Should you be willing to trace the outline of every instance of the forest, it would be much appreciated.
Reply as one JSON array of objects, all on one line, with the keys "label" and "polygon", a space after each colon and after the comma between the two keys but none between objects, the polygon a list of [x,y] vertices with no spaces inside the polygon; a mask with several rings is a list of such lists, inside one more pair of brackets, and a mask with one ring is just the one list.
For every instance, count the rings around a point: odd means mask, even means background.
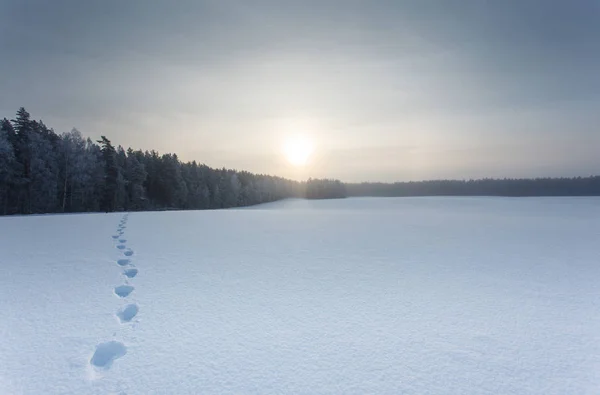
[{"label": "forest", "polygon": [[20,108],[12,120],[5,118],[0,121],[0,215],[79,212],[97,212],[186,209],[216,209],[247,206],[289,198],[325,199],[358,196],[398,197],[403,196],[584,196],[600,195],[600,177],[516,179],[449,180],[390,183],[346,183],[333,179],[310,179],[305,182],[294,181],[279,177],[221,168],[213,168],[201,163],[180,161],[176,154],[160,154],[155,151],[145,151],[115,147],[107,137],[102,136],[96,141],[85,137],[76,129],[58,135],[41,121],[34,120],[24,108]]},{"label": "forest", "polygon": [[600,176],[590,176],[589,177],[557,178],[508,179],[448,180],[440,180],[409,182],[385,183],[365,183],[345,184],[347,196],[399,197],[414,196],[495,196],[518,197],[541,196],[600,196]]},{"label": "forest", "polygon": [[155,151],[145,151],[115,147],[107,137],[102,136],[97,142],[85,137],[76,129],[59,135],[41,121],[33,120],[25,108],[20,108],[13,120],[0,120],[0,214],[23,214],[77,212],[101,212],[174,209],[216,209],[252,205],[286,198],[303,196],[304,184],[284,178],[226,169],[217,169],[195,162],[182,163],[175,154],[160,154]]}]

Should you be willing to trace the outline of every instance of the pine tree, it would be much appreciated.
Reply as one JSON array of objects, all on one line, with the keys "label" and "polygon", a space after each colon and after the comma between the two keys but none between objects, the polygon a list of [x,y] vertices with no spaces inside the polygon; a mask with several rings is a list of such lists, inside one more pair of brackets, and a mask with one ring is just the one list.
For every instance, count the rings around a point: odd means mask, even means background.
[{"label": "pine tree", "polygon": [[107,212],[115,211],[117,202],[117,198],[118,178],[119,174],[116,157],[116,152],[110,141],[105,136],[101,136],[101,140],[97,140],[102,146],[101,150],[104,163],[104,190],[101,209]]},{"label": "pine tree", "polygon": [[128,181],[126,176],[127,166],[127,157],[125,151],[121,145],[116,149],[116,153],[115,155],[118,172],[117,177],[116,200],[116,209],[121,210],[127,210],[129,206],[128,187]]},{"label": "pine tree", "polygon": [[32,122],[29,114],[22,106],[17,112],[16,118],[11,120],[15,135],[14,148],[16,159],[20,165],[19,172],[16,176],[18,186],[16,191],[15,202],[17,208],[17,212],[22,214],[31,213],[30,197],[31,193],[31,167],[30,138],[32,127]]},{"label": "pine tree", "polygon": [[29,211],[36,213],[45,213],[58,211],[59,205],[58,201],[59,197],[59,190],[58,185],[59,179],[58,156],[58,148],[57,144],[58,138],[52,130],[47,128],[42,122],[32,121],[32,129],[28,143],[28,149],[31,156],[29,169],[30,173],[29,178]]},{"label": "pine tree", "polygon": [[0,207],[1,213],[5,215],[8,213],[9,205],[9,190],[13,185],[14,181],[15,155],[13,146],[9,139],[8,131],[3,128],[0,128]]},{"label": "pine tree", "polygon": [[128,197],[129,205],[131,210],[140,210],[145,208],[144,183],[147,177],[147,173],[143,164],[139,161],[138,156],[141,156],[141,152],[136,153],[130,148],[127,152],[126,176],[128,183],[127,185],[128,189]]}]

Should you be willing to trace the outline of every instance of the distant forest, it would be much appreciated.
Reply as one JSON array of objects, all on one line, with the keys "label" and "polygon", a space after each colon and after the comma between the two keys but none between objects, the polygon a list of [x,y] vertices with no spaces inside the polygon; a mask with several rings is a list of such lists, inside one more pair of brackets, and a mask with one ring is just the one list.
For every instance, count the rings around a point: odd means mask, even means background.
[{"label": "distant forest", "polygon": [[499,196],[516,197],[539,196],[600,196],[600,176],[591,176],[589,177],[560,178],[510,179],[449,180],[442,180],[411,182],[383,183],[371,183],[345,184],[347,196],[400,197],[415,196]]},{"label": "distant forest", "polygon": [[5,118],[0,121],[0,215],[44,213],[157,210],[174,209],[215,209],[246,206],[295,197],[314,199],[339,198],[350,196],[403,196],[450,195],[551,196],[600,195],[600,177],[518,180],[429,181],[387,184],[377,183],[345,184],[338,180],[315,179],[299,182],[277,177],[227,169],[217,169],[195,162],[181,162],[175,154],[160,154],[155,151],[144,151],[115,147],[107,137],[103,136],[97,141],[84,138],[76,129],[59,135],[41,121],[33,120],[25,108],[20,108],[12,121]]}]

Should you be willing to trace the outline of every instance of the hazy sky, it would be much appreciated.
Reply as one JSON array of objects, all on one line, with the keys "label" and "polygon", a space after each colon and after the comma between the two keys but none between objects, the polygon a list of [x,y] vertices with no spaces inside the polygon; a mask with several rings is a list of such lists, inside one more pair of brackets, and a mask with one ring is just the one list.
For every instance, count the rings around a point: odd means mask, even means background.
[{"label": "hazy sky", "polygon": [[[600,173],[600,0],[412,0],[362,1],[208,0],[164,1],[142,0],[0,0],[0,116],[12,117],[20,105],[60,133],[76,127],[85,135],[97,139],[101,134],[122,146],[178,153],[181,159],[296,178],[330,176],[348,181],[447,178],[584,175]],[[313,139],[317,148],[309,167],[298,169],[288,164],[280,151],[286,137],[298,133]]]}]

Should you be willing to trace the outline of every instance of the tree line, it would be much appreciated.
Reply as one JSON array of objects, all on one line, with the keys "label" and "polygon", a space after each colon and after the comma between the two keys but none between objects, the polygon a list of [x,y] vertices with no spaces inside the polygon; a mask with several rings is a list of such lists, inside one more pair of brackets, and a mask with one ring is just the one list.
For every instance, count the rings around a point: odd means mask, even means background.
[{"label": "tree line", "polygon": [[345,185],[348,196],[400,197],[413,196],[501,196],[516,197],[539,196],[600,196],[600,176],[591,176],[590,177],[556,178],[508,179],[450,180],[441,180],[410,182],[382,183],[357,183]]},{"label": "tree line", "polygon": [[600,176],[564,178],[450,180],[386,183],[346,183],[333,179],[310,179],[304,183],[278,177],[222,168],[218,169],[195,162],[181,162],[176,154],[160,154],[156,151],[126,150],[120,146],[115,147],[107,137],[102,136],[97,142],[85,137],[76,129],[59,135],[41,121],[33,120],[25,108],[20,108],[12,121],[5,118],[0,121],[0,215],[44,213],[156,210],[173,209],[215,209],[246,206],[288,198],[328,199],[361,196],[402,197],[408,196],[600,196]]},{"label": "tree line", "polygon": [[347,195],[345,184],[339,180],[333,179],[314,179],[310,178],[306,183],[305,190],[305,195],[307,199],[328,199],[345,198]]},{"label": "tree line", "polygon": [[254,174],[244,171],[212,168],[194,161],[182,163],[175,154],[160,154],[156,151],[126,150],[122,146],[115,147],[107,137],[103,136],[96,142],[84,137],[77,129],[59,135],[41,121],[33,120],[25,108],[20,108],[13,120],[0,120],[0,215],[16,214],[181,209],[216,209],[251,205],[304,195],[305,184],[278,177]]}]

